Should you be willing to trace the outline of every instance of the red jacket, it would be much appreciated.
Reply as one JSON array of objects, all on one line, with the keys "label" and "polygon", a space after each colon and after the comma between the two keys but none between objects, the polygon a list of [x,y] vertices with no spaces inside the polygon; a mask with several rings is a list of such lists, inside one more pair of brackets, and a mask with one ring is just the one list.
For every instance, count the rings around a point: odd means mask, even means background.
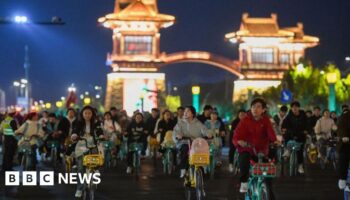
[{"label": "red jacket", "polygon": [[269,143],[276,141],[276,136],[273,128],[269,118],[267,115],[263,115],[263,117],[259,120],[255,120],[251,113],[248,113],[247,117],[243,118],[240,122],[235,130],[234,136],[232,141],[239,153],[246,151],[254,154],[253,147],[243,147],[239,146],[237,142],[240,140],[247,142],[251,146],[255,147],[256,153],[261,152],[267,155],[269,148]]}]

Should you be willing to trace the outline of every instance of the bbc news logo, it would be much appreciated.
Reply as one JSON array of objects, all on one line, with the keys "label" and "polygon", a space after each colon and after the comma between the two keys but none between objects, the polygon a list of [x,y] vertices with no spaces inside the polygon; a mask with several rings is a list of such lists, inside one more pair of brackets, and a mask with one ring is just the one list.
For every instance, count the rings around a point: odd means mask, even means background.
[{"label": "bbc news logo", "polygon": [[[54,182],[55,177],[53,171],[42,171],[38,173],[35,171],[23,171],[22,173],[14,171],[7,171],[5,174],[5,186],[19,186],[21,182],[23,186],[38,186],[36,185],[45,186],[55,186],[55,180]],[[92,183],[97,185],[101,183],[100,173],[87,174],[85,173],[58,173],[58,179],[57,183],[60,184],[88,184]]]}]

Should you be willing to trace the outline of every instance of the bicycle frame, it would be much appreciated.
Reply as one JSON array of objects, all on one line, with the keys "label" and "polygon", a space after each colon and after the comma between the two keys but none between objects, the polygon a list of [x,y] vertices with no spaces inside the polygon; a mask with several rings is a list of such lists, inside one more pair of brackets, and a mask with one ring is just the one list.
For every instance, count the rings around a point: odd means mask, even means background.
[{"label": "bicycle frame", "polygon": [[297,142],[294,140],[289,140],[287,144],[287,148],[289,148],[291,152],[290,157],[289,164],[289,168],[290,176],[293,176],[297,174],[297,151],[299,151],[301,147],[301,143]]}]

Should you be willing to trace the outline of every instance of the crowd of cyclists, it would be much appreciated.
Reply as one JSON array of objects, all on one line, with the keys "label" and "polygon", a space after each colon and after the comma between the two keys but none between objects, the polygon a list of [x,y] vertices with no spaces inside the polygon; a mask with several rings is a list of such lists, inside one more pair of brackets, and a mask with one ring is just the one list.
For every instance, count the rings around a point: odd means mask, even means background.
[{"label": "crowd of cyclists", "polygon": [[[257,98],[252,101],[249,110],[240,110],[233,114],[234,118],[232,123],[226,123],[221,119],[217,109],[209,105],[204,106],[202,113],[198,115],[193,106],[179,107],[175,113],[166,109],[161,111],[157,108],[153,108],[150,113],[137,110],[129,117],[125,110],[120,110],[114,107],[102,114],[98,113],[96,109],[90,106],[86,106],[79,111],[69,107],[63,116],[58,116],[54,113],[49,113],[45,111],[41,113],[31,112],[23,116],[12,107],[0,116],[0,134],[2,135],[3,153],[2,172],[14,170],[15,165],[20,163],[21,154],[18,150],[25,141],[29,141],[33,152],[31,169],[35,171],[38,160],[44,162],[52,159],[50,153],[53,146],[49,145],[54,141],[58,143],[57,149],[58,153],[57,162],[63,164],[64,156],[74,156],[74,167],[79,172],[84,172],[83,157],[86,149],[82,148],[85,144],[98,146],[99,141],[110,141],[113,145],[112,154],[116,155],[122,150],[122,144],[129,145],[136,142],[143,144],[140,157],[143,159],[150,155],[150,142],[153,138],[160,144],[154,157],[160,158],[165,151],[165,143],[173,143],[176,147],[174,153],[178,155],[174,159],[180,172],[180,177],[184,177],[189,164],[189,146],[185,137],[193,140],[197,138],[204,138],[213,143],[220,150],[216,153],[217,167],[222,166],[223,162],[221,150],[226,144],[229,148],[228,168],[231,173],[234,169],[234,155],[237,150],[239,154],[240,184],[240,192],[245,194],[248,190],[248,183],[250,164],[250,160],[257,160],[257,153],[263,153],[272,160],[277,155],[270,146],[279,146],[287,143],[292,140],[300,143],[301,147],[297,152],[297,170],[299,174],[304,174],[304,146],[308,137],[312,138],[317,147],[318,158],[327,163],[327,141],[333,138],[337,138],[337,170],[339,178],[338,184],[340,189],[345,189],[350,159],[350,114],[348,105],[342,105],[342,113],[338,116],[336,112],[325,109],[321,112],[321,107],[315,106],[312,111],[304,111],[298,101],[293,101],[289,106],[285,105],[281,106],[278,113],[272,117],[268,112],[266,103],[262,98]],[[126,150],[126,173],[131,174],[133,170],[132,152]],[[82,185],[78,183],[75,197],[82,197]],[[287,147],[282,155],[287,159],[291,153]],[[270,186],[271,199],[275,199]],[[267,184],[272,184],[272,180],[268,180]]]}]

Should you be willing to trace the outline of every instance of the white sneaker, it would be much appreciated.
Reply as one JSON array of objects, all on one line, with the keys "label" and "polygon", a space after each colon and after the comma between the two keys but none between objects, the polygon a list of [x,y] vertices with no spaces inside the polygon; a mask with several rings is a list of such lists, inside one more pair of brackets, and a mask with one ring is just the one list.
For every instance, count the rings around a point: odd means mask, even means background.
[{"label": "white sneaker", "polygon": [[298,172],[301,174],[304,174],[304,169],[302,164],[299,164],[298,168]]},{"label": "white sneaker", "polygon": [[341,180],[338,181],[338,185],[339,189],[341,189],[342,190],[346,188],[346,180],[339,179]]},{"label": "white sneaker", "polygon": [[132,168],[131,167],[127,167],[127,171],[126,172],[127,174],[131,174],[132,170]]},{"label": "white sneaker", "polygon": [[229,164],[229,172],[232,173],[234,169],[233,166],[233,164]]},{"label": "white sneaker", "polygon": [[244,193],[248,192],[248,183],[247,182],[243,183],[243,181],[240,186],[240,191],[239,189],[240,193]]},{"label": "white sneaker", "polygon": [[181,169],[180,174],[180,178],[184,178],[184,177],[186,173],[186,169]]},{"label": "white sneaker", "polygon": [[77,198],[81,198],[82,196],[82,191],[80,190],[76,190],[75,197]]}]

